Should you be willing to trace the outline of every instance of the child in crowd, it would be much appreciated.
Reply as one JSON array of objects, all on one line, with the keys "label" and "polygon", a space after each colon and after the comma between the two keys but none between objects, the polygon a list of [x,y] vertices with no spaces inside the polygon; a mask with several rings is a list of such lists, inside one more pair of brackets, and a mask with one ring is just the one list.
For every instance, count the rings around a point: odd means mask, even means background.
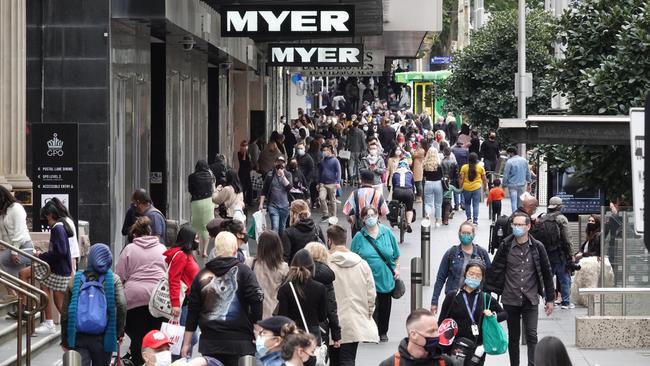
[{"label": "child in crowd", "polygon": [[454,211],[452,205],[452,200],[454,193],[462,193],[462,189],[455,187],[451,181],[447,178],[443,178],[442,182],[443,190],[442,218],[443,225],[448,225],[449,219],[453,219]]},{"label": "child in crowd", "polygon": [[489,207],[491,204],[491,210],[492,214],[491,216],[491,220],[494,221],[501,215],[502,201],[505,197],[505,193],[501,186],[501,180],[496,178],[493,182],[493,188],[489,192],[488,197],[486,203]]}]

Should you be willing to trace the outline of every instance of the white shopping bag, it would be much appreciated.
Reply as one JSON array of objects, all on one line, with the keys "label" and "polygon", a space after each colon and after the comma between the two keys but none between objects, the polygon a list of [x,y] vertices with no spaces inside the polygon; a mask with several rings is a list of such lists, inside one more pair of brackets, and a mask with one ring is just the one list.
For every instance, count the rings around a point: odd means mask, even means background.
[{"label": "white shopping bag", "polygon": [[180,325],[174,321],[168,322],[163,322],[161,326],[161,330],[169,339],[171,343],[170,350],[173,355],[180,355],[184,337],[185,327]]},{"label": "white shopping bag", "polygon": [[260,234],[265,230],[266,230],[267,225],[266,224],[266,217],[265,212],[260,210],[261,211],[256,211],[253,215],[253,217],[255,225],[255,238],[259,238]]}]

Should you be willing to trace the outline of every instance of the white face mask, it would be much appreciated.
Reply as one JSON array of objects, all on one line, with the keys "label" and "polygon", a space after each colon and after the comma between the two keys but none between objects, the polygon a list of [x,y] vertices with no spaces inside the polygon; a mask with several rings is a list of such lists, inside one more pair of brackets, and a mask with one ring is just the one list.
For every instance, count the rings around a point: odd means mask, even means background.
[{"label": "white face mask", "polygon": [[172,362],[172,355],[170,350],[166,350],[168,351],[164,351],[156,353],[155,356],[156,361],[155,366],[170,366]]}]

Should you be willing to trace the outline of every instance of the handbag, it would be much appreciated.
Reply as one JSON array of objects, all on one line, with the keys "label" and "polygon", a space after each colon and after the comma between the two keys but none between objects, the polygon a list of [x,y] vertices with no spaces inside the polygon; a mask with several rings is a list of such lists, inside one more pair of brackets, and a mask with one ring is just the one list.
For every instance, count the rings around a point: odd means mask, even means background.
[{"label": "handbag", "polygon": [[253,191],[260,191],[263,189],[264,177],[264,176],[256,171],[252,170],[250,174],[251,178],[251,187]]},{"label": "handbag", "polygon": [[[508,339],[506,334],[502,327],[499,324],[495,315],[491,316],[483,316],[482,325],[481,323],[482,331],[483,345],[486,353],[490,355],[497,355],[505,353],[508,348]],[[492,300],[492,296],[488,296],[491,297],[486,306],[486,300],[487,296],[485,292],[483,294],[484,309],[489,309]]]},{"label": "handbag", "polygon": [[339,150],[338,155],[339,158],[345,160],[349,160],[351,157],[351,152],[348,150]]},{"label": "handbag", "polygon": [[[374,239],[365,233],[362,232],[362,234],[375,250],[379,256],[391,272],[394,279],[395,273],[394,269],[390,265],[389,261],[386,259],[377,246]],[[406,287],[404,283],[400,277],[395,280],[395,286],[390,295],[395,299],[399,299],[404,295],[406,291]]]},{"label": "handbag", "polygon": [[[156,318],[164,317],[170,320],[174,318],[172,312],[173,314],[169,290],[169,268],[168,266],[166,274],[163,278],[160,279],[156,287],[152,293],[149,301],[148,308],[151,315]],[[180,303],[182,303],[184,299],[187,288],[187,286],[181,281]],[[176,256],[182,252],[178,251],[172,258],[170,265]]]},{"label": "handbag", "polygon": [[[316,366],[327,366],[329,362],[328,355],[328,349],[327,345],[322,341],[320,346],[316,347],[315,353],[316,357]],[[298,297],[292,282],[288,282],[291,289],[299,311],[301,316],[305,331],[309,333],[309,328],[307,323]],[[319,327],[320,331],[323,332],[323,330]]]}]

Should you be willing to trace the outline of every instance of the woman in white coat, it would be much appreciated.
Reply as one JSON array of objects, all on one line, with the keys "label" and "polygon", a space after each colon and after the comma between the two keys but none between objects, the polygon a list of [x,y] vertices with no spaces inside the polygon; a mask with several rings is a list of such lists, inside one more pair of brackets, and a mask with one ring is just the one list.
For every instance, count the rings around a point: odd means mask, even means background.
[{"label": "woman in white coat", "polygon": [[330,249],[329,266],[335,274],[334,288],[338,306],[339,321],[341,328],[340,348],[330,347],[331,364],[343,366],[354,366],[359,342],[372,342],[377,343],[379,339],[378,330],[373,318],[375,307],[376,290],[372,272],[368,264],[358,255],[352,252],[345,246],[347,234],[345,229],[337,225],[331,225],[327,231],[327,241]]}]

